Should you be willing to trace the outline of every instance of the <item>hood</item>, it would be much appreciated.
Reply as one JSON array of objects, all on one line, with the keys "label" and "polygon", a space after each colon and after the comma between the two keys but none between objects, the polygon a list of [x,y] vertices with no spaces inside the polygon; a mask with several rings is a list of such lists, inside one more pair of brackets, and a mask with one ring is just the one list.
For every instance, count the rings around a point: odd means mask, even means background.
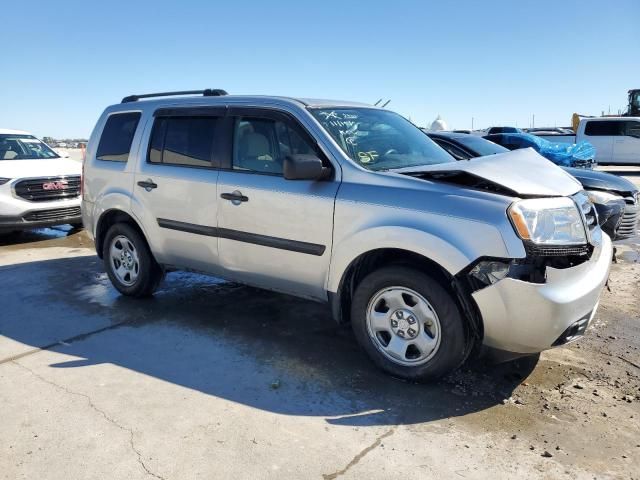
[{"label": "hood", "polygon": [[610,191],[621,193],[634,192],[638,189],[632,182],[626,179],[609,173],[591,170],[574,168],[563,168],[580,182],[586,190],[592,189]]},{"label": "hood", "polygon": [[[575,178],[530,148],[526,148],[505,153],[492,155],[454,162],[393,170],[393,172],[429,179],[461,184],[472,187],[477,186],[484,189],[517,196],[569,196],[581,190],[582,186]],[[481,185],[472,184],[473,178],[484,183]]]},{"label": "hood", "polygon": [[54,159],[30,160],[0,160],[0,177],[15,179],[19,178],[42,177],[48,177],[64,175],[81,175],[82,163],[74,160],[59,158],[52,158]]}]

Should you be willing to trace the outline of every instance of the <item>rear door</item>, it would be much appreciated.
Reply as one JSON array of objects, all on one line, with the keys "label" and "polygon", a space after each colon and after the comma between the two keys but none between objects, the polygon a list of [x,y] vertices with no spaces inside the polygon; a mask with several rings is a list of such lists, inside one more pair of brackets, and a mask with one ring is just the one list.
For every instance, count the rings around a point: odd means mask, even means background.
[{"label": "rear door", "polygon": [[613,147],[614,151],[613,156],[616,163],[640,165],[640,121],[636,120],[627,120],[623,122],[622,135],[615,137]]},{"label": "rear door", "polygon": [[225,107],[163,108],[156,111],[146,134],[148,149],[141,152],[140,164],[135,176],[133,210],[143,224],[154,254],[161,263],[212,273],[219,273],[217,239],[213,234],[217,225],[217,188],[220,127],[225,113]]},{"label": "rear door", "polygon": [[[228,278],[271,289],[326,300],[325,283],[331,252],[334,203],[339,185],[335,168],[332,178],[320,181],[286,180],[282,173],[283,159],[288,154],[310,154],[323,155],[313,139],[295,119],[284,112],[268,109],[238,107],[230,109],[228,119],[231,131],[229,138],[230,148],[228,169],[221,171],[218,183],[218,217],[220,260]],[[328,167],[332,165],[325,156]]]},{"label": "rear door", "polygon": [[584,136],[581,140],[585,140],[592,144],[596,150],[596,162],[605,164],[615,162],[613,155],[613,148],[614,138],[620,135],[621,127],[621,122],[606,120],[588,120],[585,125]]}]

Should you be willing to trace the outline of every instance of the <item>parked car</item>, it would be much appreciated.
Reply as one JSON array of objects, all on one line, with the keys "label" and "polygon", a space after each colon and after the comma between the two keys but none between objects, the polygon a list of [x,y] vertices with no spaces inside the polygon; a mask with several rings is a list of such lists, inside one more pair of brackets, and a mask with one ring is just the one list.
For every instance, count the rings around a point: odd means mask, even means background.
[{"label": "parked car", "polygon": [[[567,172],[577,179],[590,196],[596,207],[600,226],[612,239],[623,239],[637,235],[638,222],[640,215],[639,190],[633,183],[626,179],[608,173],[580,168],[561,167]],[[509,152],[507,148],[480,137],[444,132],[428,132],[427,135],[450,154],[458,160],[467,160],[472,158]]]},{"label": "parked car", "polygon": [[565,166],[579,168],[592,168],[596,165],[595,158],[595,150],[593,146],[587,142],[582,142],[578,144],[569,144],[553,142],[527,133],[507,133],[489,135],[482,137],[492,142],[496,143],[510,150],[526,148],[532,148],[543,156],[559,166]]},{"label": "parked car", "polygon": [[542,135],[541,137],[555,142],[576,143],[587,141],[595,147],[596,151],[595,161],[600,164],[623,165],[640,165],[640,117],[596,117],[592,118],[581,118],[576,134],[546,136]]},{"label": "parked car", "polygon": [[81,225],[80,196],[80,184],[81,164],[75,161],[62,158],[47,145],[27,132],[15,130],[0,129],[0,232],[23,230],[31,228],[64,224]]},{"label": "parked car", "polygon": [[487,129],[486,134],[489,135],[493,134],[510,133],[522,133],[522,130],[516,127],[513,127],[503,126],[501,127],[491,127]]},{"label": "parked car", "polygon": [[431,380],[460,366],[473,348],[479,345],[528,355],[580,338],[594,315],[611,264],[612,244],[597,225],[595,208],[577,181],[530,149],[459,163],[402,116],[385,109],[355,103],[262,96],[228,96],[221,90],[204,90],[194,97],[166,98],[169,94],[133,95],[106,109],[96,124],[87,148],[83,192],[83,218],[112,284],[122,294],[140,298],[154,293],[167,267],[194,270],[255,286],[326,302],[338,322],[351,322],[357,340],[376,365],[396,376],[413,380]]}]

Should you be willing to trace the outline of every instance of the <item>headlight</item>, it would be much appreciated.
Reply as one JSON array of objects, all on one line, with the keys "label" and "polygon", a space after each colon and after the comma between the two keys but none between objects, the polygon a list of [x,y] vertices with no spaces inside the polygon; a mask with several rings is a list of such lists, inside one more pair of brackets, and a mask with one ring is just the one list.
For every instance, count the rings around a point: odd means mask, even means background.
[{"label": "headlight", "polygon": [[0,177],[0,185],[2,185],[6,183],[11,179],[9,178],[4,178]]},{"label": "headlight", "polygon": [[588,194],[589,198],[593,203],[602,204],[606,204],[612,201],[616,201],[621,199],[621,196],[601,191],[589,190],[585,192]]},{"label": "headlight", "polygon": [[518,234],[523,240],[527,240],[536,244],[549,245],[574,245],[587,243],[587,236],[582,218],[575,203],[568,197],[529,199],[516,202],[510,206],[508,213]]}]

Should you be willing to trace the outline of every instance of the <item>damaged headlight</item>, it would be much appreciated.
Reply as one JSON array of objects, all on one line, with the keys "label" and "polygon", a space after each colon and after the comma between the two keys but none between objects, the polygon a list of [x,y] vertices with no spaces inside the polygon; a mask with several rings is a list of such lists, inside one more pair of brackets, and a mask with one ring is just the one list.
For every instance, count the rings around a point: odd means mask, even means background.
[{"label": "damaged headlight", "polygon": [[541,245],[582,245],[587,243],[587,235],[581,214],[573,200],[567,197],[530,199],[517,201],[509,207],[508,214],[518,234],[522,239]]},{"label": "damaged headlight", "polygon": [[606,204],[613,201],[617,201],[622,199],[621,196],[602,191],[588,190],[586,192],[590,200],[595,204]]}]

